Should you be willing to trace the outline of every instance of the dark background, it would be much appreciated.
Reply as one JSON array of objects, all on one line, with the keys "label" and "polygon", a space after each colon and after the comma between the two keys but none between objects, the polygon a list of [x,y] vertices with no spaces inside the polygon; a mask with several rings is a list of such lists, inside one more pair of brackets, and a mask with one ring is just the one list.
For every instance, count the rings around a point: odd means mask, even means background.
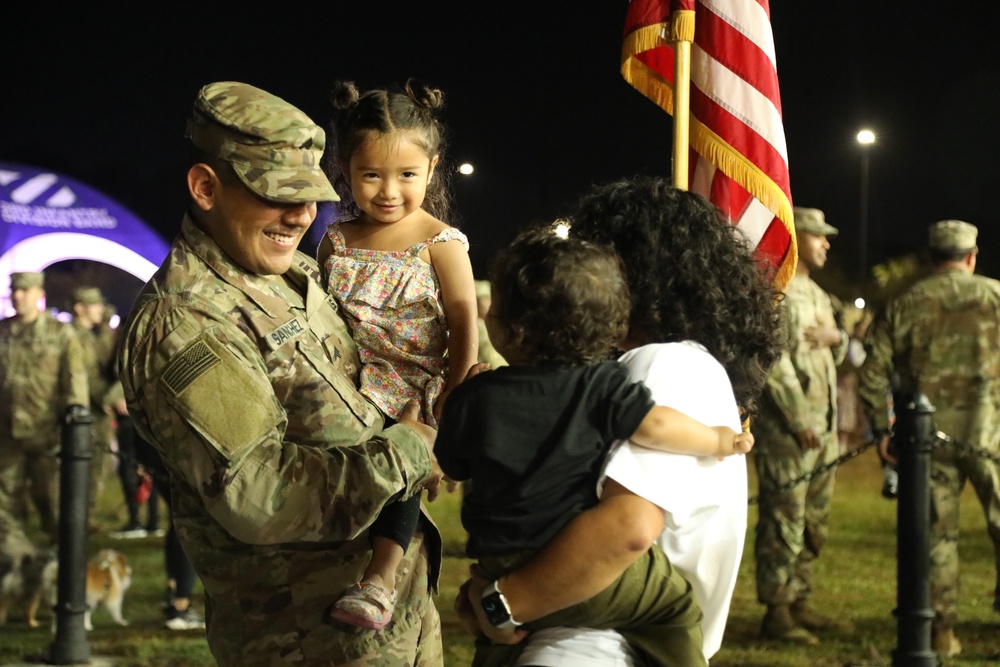
[{"label": "dark background", "polygon": [[[445,90],[447,104],[442,118],[451,133],[447,163],[473,162],[475,174],[453,177],[458,223],[471,238],[474,269],[483,277],[490,254],[527,221],[562,215],[590,184],[640,173],[670,174],[671,118],[621,79],[619,61],[626,2],[389,3],[385,2],[263,3],[256,9],[245,3],[131,3],[113,11],[83,4],[9,1],[0,11],[0,45],[4,82],[0,113],[0,160],[48,168],[85,182],[122,202],[170,240],[186,205],[184,120],[198,88],[214,80],[242,80],[292,101],[325,127],[331,113],[327,95],[332,81],[348,78],[364,88],[418,78]],[[994,196],[1000,191],[1000,51],[996,34],[1000,11],[993,2],[950,3],[939,8],[898,0],[847,4],[802,0],[776,0],[771,6],[794,204],[825,209],[828,221],[841,229],[830,256],[834,271],[859,280],[860,150],[854,135],[867,126],[879,136],[871,150],[868,263],[923,248],[928,223],[944,218],[963,218],[980,226],[980,272],[1000,277]]]}]

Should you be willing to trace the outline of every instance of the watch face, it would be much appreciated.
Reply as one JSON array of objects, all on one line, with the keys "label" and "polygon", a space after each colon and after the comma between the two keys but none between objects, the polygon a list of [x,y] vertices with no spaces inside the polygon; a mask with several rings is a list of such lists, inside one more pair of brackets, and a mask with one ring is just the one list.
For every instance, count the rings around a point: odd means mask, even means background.
[{"label": "watch face", "polygon": [[481,603],[486,616],[492,625],[498,626],[510,619],[510,614],[499,593],[494,593],[482,598]]}]

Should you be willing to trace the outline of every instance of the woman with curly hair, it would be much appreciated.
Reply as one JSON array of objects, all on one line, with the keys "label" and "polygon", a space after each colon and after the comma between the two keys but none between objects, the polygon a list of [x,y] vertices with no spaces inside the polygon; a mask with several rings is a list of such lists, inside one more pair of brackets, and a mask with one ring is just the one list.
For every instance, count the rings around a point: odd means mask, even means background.
[{"label": "woman with curly hair", "polygon": [[[755,414],[759,395],[782,346],[777,294],[744,234],[722,219],[718,210],[703,197],[673,188],[664,178],[640,177],[595,187],[583,197],[572,220],[570,235],[612,248],[622,261],[632,299],[623,363],[650,388],[655,403],[673,407],[707,425],[738,427]],[[646,451],[625,442],[610,454],[599,505],[579,515],[528,563],[490,584],[476,577],[467,590],[480,627],[493,642],[509,644],[521,641],[527,634],[519,629],[503,631],[488,623],[477,601],[483,590],[501,589],[510,614],[520,624],[575,604],[607,585],[655,542],[690,583],[703,614],[704,656],[708,658],[719,649],[743,548],[747,523],[747,476],[745,459],[733,456],[718,460]],[[519,660],[476,661],[480,664],[555,665],[630,665],[633,657],[621,636],[612,631],[554,627],[533,633]]]},{"label": "woman with curly hair", "polygon": [[[468,533],[467,552],[490,577],[498,577],[528,559],[576,515],[598,503],[597,484],[606,455],[614,441],[626,439],[640,446],[699,457],[727,457],[749,451],[753,437],[725,424],[713,429],[669,407],[655,406],[647,386],[631,378],[626,365],[607,358],[609,349],[620,344],[627,331],[630,308],[628,288],[613,249],[576,238],[560,238],[551,227],[528,228],[496,256],[491,274],[493,299],[486,323],[492,341],[510,366],[478,374],[455,388],[444,407],[434,452],[443,471],[451,479],[470,482],[462,505],[462,521]],[[571,608],[535,621],[531,627],[596,626],[620,628],[624,636],[649,659],[649,665],[707,665],[702,656],[701,614],[688,587],[659,549],[651,549],[602,592]]]}]

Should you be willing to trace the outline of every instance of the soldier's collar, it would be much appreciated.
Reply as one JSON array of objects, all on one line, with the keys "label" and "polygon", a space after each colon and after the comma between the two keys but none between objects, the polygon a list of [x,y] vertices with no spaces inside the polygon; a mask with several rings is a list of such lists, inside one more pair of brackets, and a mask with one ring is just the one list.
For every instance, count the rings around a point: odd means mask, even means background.
[{"label": "soldier's collar", "polygon": [[287,274],[279,276],[262,276],[248,272],[231,261],[225,254],[216,242],[196,225],[190,215],[186,214],[182,224],[182,234],[195,253],[221,279],[243,293],[270,316],[279,317],[291,308],[304,308],[304,298],[285,286],[291,277]]}]

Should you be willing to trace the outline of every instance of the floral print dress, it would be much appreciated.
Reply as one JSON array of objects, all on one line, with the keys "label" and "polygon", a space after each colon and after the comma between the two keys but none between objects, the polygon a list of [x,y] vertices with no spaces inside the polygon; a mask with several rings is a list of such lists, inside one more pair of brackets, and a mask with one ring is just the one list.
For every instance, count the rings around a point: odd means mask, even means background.
[{"label": "floral print dress", "polygon": [[432,412],[433,404],[446,386],[448,331],[437,277],[433,266],[419,258],[420,251],[433,244],[459,239],[468,252],[468,238],[457,229],[448,228],[430,239],[399,252],[351,248],[347,246],[338,224],[332,224],[326,232],[333,249],[324,266],[328,277],[327,289],[335,298],[352,330],[362,364],[360,391],[392,419],[398,419],[408,401],[415,399],[421,404],[421,421],[436,427]]}]

